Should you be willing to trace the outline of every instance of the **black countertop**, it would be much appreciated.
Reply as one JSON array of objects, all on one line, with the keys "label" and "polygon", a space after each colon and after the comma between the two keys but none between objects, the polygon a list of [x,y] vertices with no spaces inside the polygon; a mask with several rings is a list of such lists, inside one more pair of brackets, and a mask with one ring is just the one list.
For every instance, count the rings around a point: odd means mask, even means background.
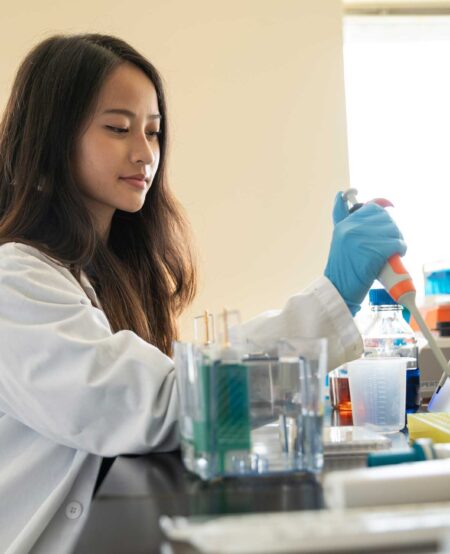
[{"label": "black countertop", "polygon": [[80,539],[75,554],[131,554],[160,552],[164,539],[158,524],[160,515],[200,516],[206,515],[277,511],[310,510],[323,508],[322,488],[314,476],[303,474],[263,477],[229,478],[206,483],[188,472],[183,466],[179,452],[135,457],[120,457],[116,460],[92,504],[87,524]]}]

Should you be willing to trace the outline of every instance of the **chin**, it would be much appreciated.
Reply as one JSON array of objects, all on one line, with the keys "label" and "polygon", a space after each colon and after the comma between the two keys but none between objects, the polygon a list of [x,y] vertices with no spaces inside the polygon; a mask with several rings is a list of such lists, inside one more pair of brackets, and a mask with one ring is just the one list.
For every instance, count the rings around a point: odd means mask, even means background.
[{"label": "chin", "polygon": [[144,204],[144,202],[140,202],[138,203],[134,202],[132,203],[128,203],[123,205],[117,206],[117,210],[118,209],[124,212],[131,213],[135,213],[141,210]]}]

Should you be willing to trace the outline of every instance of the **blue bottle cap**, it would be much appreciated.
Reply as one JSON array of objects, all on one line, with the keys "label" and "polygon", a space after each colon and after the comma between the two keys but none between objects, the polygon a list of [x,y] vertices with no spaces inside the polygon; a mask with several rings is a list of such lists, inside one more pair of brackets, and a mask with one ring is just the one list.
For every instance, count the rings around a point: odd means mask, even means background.
[{"label": "blue bottle cap", "polygon": [[369,292],[369,300],[371,305],[398,305],[389,294],[385,289],[371,289]]}]

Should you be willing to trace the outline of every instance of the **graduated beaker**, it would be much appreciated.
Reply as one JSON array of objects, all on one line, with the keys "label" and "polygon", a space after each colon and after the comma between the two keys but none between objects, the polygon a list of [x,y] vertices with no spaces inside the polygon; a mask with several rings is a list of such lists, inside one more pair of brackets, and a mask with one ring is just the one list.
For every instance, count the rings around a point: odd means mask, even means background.
[{"label": "graduated beaker", "polygon": [[350,392],[352,404],[353,425],[358,426],[367,426],[376,431],[386,433],[399,431],[405,427],[406,376],[407,365],[411,358],[403,357],[379,357],[377,358],[368,358],[356,360],[347,364],[349,376]]}]

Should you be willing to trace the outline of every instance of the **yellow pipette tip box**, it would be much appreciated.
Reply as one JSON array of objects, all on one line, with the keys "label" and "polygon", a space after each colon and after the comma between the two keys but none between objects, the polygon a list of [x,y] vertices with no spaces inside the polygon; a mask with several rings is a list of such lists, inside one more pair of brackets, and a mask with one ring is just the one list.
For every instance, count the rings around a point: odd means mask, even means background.
[{"label": "yellow pipette tip box", "polygon": [[429,438],[436,443],[445,443],[450,442],[450,413],[443,412],[441,413],[407,414],[409,438],[411,441],[421,438]]}]

